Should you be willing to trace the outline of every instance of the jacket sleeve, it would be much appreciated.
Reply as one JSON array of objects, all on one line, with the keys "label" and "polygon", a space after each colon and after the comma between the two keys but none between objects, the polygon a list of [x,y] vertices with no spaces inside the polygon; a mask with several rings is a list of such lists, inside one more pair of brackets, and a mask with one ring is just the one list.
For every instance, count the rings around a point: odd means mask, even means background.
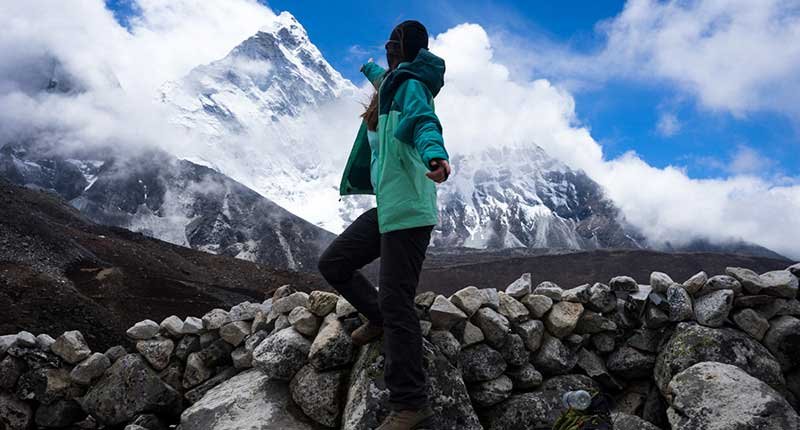
[{"label": "jacket sleeve", "polygon": [[400,108],[399,122],[395,130],[395,137],[401,141],[416,147],[425,165],[430,168],[430,161],[434,159],[441,159],[450,160],[444,145],[442,134],[442,127],[433,107],[431,94],[419,80],[411,79],[404,83],[395,96],[395,102],[399,104]]},{"label": "jacket sleeve", "polygon": [[382,67],[374,62],[371,61],[366,63],[362,66],[360,70],[372,84],[375,88],[375,90],[379,88],[384,77],[386,72]]}]

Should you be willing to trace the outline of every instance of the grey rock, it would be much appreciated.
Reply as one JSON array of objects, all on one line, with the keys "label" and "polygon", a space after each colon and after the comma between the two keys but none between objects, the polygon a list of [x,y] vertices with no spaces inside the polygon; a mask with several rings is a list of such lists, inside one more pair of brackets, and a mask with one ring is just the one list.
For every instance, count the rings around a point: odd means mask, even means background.
[{"label": "grey rock", "polygon": [[469,387],[469,395],[473,403],[481,407],[489,407],[501,402],[506,399],[512,394],[513,386],[512,380],[507,375],[500,375],[499,377],[492,380],[481,382],[474,384]]},{"label": "grey rock", "polygon": [[49,352],[52,346],[55,341],[56,340],[49,335],[44,333],[37,336],[36,335],[36,339],[38,347],[44,351]]},{"label": "grey rock", "polygon": [[339,296],[333,293],[316,290],[311,293],[309,297],[308,309],[314,314],[319,317],[324,317],[330,313],[335,312],[337,303],[339,299]]},{"label": "grey rock", "polygon": [[26,365],[23,359],[11,356],[7,356],[2,360],[0,360],[0,389],[11,390],[13,389],[21,375],[26,369]]},{"label": "grey rock", "polygon": [[170,363],[165,369],[159,372],[159,378],[178,392],[184,392],[183,380],[185,371],[184,363],[176,360]]},{"label": "grey rock", "polygon": [[101,353],[94,353],[74,367],[70,373],[70,378],[79,385],[89,385],[94,380],[101,376],[111,365],[110,359]]},{"label": "grey rock", "polygon": [[75,384],[71,379],[67,370],[62,368],[54,368],[43,367],[30,370],[22,374],[17,382],[17,386],[16,393],[18,398],[25,400],[34,400],[40,403],[49,404],[59,399],[79,397],[83,394],[83,389]]},{"label": "grey rock", "polygon": [[204,396],[181,414],[181,428],[187,430],[221,430],[250,429],[313,430],[313,424],[303,422],[290,412],[289,403],[291,398],[287,382],[270,380],[268,376],[254,369],[239,374],[209,390]]},{"label": "grey rock", "polygon": [[[443,430],[480,430],[481,425],[472,407],[467,391],[457,369],[428,342],[424,342],[423,351],[423,363],[428,379],[428,394],[435,417],[430,429]],[[388,413],[388,390],[383,382],[383,358],[380,352],[381,347],[377,342],[362,348],[351,374],[347,403],[343,415],[342,430],[359,430],[376,428]]]},{"label": "grey rock", "polygon": [[650,276],[650,286],[652,287],[652,291],[661,294],[666,294],[667,288],[675,283],[670,276],[662,272],[652,272]]},{"label": "grey rock", "polygon": [[292,327],[287,316],[281,314],[275,319],[274,324],[273,331],[272,329],[271,335],[281,331],[287,328]]},{"label": "grey rock", "polygon": [[435,330],[430,333],[430,342],[437,347],[442,354],[452,362],[456,361],[461,347],[460,343],[450,331],[440,330]]},{"label": "grey rock", "polygon": [[733,306],[734,292],[728,289],[715,291],[695,299],[694,308],[695,318],[699,324],[711,327],[720,327],[726,320]]},{"label": "grey rock", "polygon": [[590,339],[592,344],[597,351],[604,354],[613,351],[616,345],[615,341],[614,336],[608,333],[598,333],[593,335],[592,335]]},{"label": "grey rock", "polygon": [[464,312],[442,295],[438,295],[429,310],[431,322],[436,329],[444,329],[448,330],[458,323],[467,319],[467,317]]},{"label": "grey rock", "polygon": [[265,331],[270,332],[274,327],[274,320],[268,320],[270,313],[263,310],[257,312],[255,317],[251,324],[251,333],[255,333],[261,331]]},{"label": "grey rock", "polygon": [[75,364],[90,356],[91,352],[82,334],[78,331],[67,331],[57,338],[55,343],[51,347],[51,351],[68,363]]},{"label": "grey rock", "polygon": [[533,363],[537,369],[548,375],[560,375],[568,373],[574,368],[577,363],[577,356],[568,348],[564,344],[561,340],[552,336],[545,335],[541,346],[538,350],[533,359]]},{"label": "grey rock", "polygon": [[680,323],[668,341],[661,350],[658,356],[654,374],[656,382],[662,393],[666,394],[668,384],[675,375],[695,364],[706,361],[712,361],[739,366],[749,374],[776,388],[781,388],[785,384],[780,365],[766,348],[751,337],[737,330],[726,328],[711,328],[689,323]]},{"label": "grey rock", "polygon": [[637,281],[631,277],[627,276],[616,276],[610,280],[609,285],[614,292],[618,292],[629,293],[638,291],[639,287]]},{"label": "grey rock", "polygon": [[571,302],[584,304],[588,303],[591,296],[590,291],[590,284],[585,284],[571,289],[565,290],[562,293],[561,300]]},{"label": "grey rock", "polygon": [[194,403],[198,401],[208,392],[215,387],[237,375],[240,369],[233,367],[227,367],[222,369],[219,373],[208,379],[201,384],[186,392],[185,399],[190,403]]},{"label": "grey rock", "polygon": [[338,300],[337,299],[336,312],[337,318],[341,319],[356,314],[357,310],[347,300],[340,296]]},{"label": "grey rock", "polygon": [[484,295],[479,289],[473,286],[469,286],[462,289],[453,294],[450,298],[450,302],[456,306],[465,313],[467,317],[471,317],[484,303]]},{"label": "grey rock", "polygon": [[517,299],[521,298],[530,293],[531,293],[532,284],[531,275],[530,273],[524,273],[520,278],[516,280],[506,287],[505,293],[508,295]]},{"label": "grey rock", "polygon": [[584,371],[587,375],[607,388],[611,390],[618,391],[622,389],[623,387],[611,374],[608,370],[603,359],[593,352],[582,347],[578,352],[577,357],[577,366]]},{"label": "grey rock", "polygon": [[33,412],[31,406],[27,403],[16,398],[11,394],[0,392],[0,424],[4,430],[28,430],[33,420]]},{"label": "grey rock", "polygon": [[347,390],[349,370],[344,369],[322,372],[308,364],[298,371],[290,383],[290,391],[295,402],[302,409],[305,414],[316,422],[328,427],[337,427],[340,421],[342,410],[346,401],[344,394]]},{"label": "grey rock", "polygon": [[269,334],[267,331],[262,330],[254,333],[246,339],[244,347],[248,352],[252,353],[255,349]]},{"label": "grey rock", "polygon": [[[663,327],[669,323],[670,319],[666,312],[662,310],[657,306],[651,302],[647,304],[645,313],[644,318],[645,327],[654,329]],[[663,301],[666,303],[666,300]]]},{"label": "grey rock", "polygon": [[617,324],[612,320],[598,313],[586,309],[582,314],[579,319],[575,328],[575,333],[580,334],[594,334],[609,331],[617,331]]},{"label": "grey rock", "polygon": [[548,281],[544,281],[538,285],[531,293],[537,295],[542,295],[546,296],[550,298],[555,302],[560,301],[563,294],[563,289],[556,284],[552,282]]},{"label": "grey rock", "polygon": [[432,292],[428,291],[420,294],[415,297],[415,304],[418,306],[427,310],[432,306],[435,299],[437,295]]},{"label": "grey rock", "polygon": [[184,361],[187,359],[188,355],[194,352],[200,351],[202,347],[199,337],[194,335],[187,335],[180,339],[177,344],[175,348],[174,354],[179,360]]},{"label": "grey rock", "polygon": [[255,317],[256,313],[261,310],[260,304],[256,304],[249,302],[243,302],[232,307],[229,312],[229,317],[231,322],[242,321],[252,321]]},{"label": "grey rock", "polygon": [[763,343],[769,350],[780,364],[784,373],[800,365],[800,319],[789,316],[782,316],[770,321],[770,327],[763,339]]},{"label": "grey rock", "polygon": [[765,273],[760,276],[765,285],[761,293],[768,295],[791,299],[798,297],[798,278],[786,270],[779,270]]},{"label": "grey rock", "polygon": [[584,309],[582,304],[568,301],[563,301],[555,304],[544,320],[545,327],[553,336],[561,338],[571,334],[574,330],[582,314]]},{"label": "grey rock", "polygon": [[517,366],[521,366],[528,362],[530,358],[530,354],[525,345],[522,338],[516,334],[510,334],[507,339],[502,349],[500,350],[501,354],[508,365]]},{"label": "grey rock", "polygon": [[288,318],[289,323],[300,333],[309,337],[314,337],[318,331],[320,326],[320,321],[317,316],[304,307],[296,307],[289,313]]},{"label": "grey rock", "polygon": [[741,309],[733,314],[732,319],[740,329],[759,341],[761,341],[766,333],[770,326],[769,322],[754,310],[750,309]]},{"label": "grey rock", "polygon": [[499,377],[506,370],[507,365],[500,352],[485,344],[479,344],[466,348],[462,348],[459,354],[459,362],[464,382],[469,383],[488,381]]},{"label": "grey rock", "polygon": [[224,325],[230,322],[230,317],[228,311],[221,309],[217,308],[212,310],[205,314],[202,318],[203,323],[206,330],[218,330]]},{"label": "grey rock", "polygon": [[461,343],[464,347],[479,343],[484,341],[485,337],[482,330],[473,324],[469,321],[466,321],[463,332],[461,336]]},{"label": "grey rock", "polygon": [[548,379],[534,392],[529,393],[517,394],[489,409],[484,416],[485,430],[536,430],[544,428],[551,428],[558,418],[566,409],[562,401],[562,396],[565,392],[581,389],[593,392],[599,390],[598,384],[585,375],[565,375]]},{"label": "grey rock", "polygon": [[231,351],[231,357],[233,365],[236,369],[246,369],[252,367],[252,351],[248,351],[245,346],[241,346]]},{"label": "grey rock", "polygon": [[421,331],[423,337],[428,337],[430,332],[432,328],[432,323],[428,321],[424,320],[419,320]]},{"label": "grey rock", "polygon": [[308,358],[309,362],[318,370],[322,371],[339,367],[349,364],[352,360],[354,355],[354,349],[351,338],[340,321],[334,317],[329,315],[326,319],[321,329],[311,345],[309,349]]},{"label": "grey rock", "polygon": [[33,334],[27,331],[20,331],[17,335],[17,340],[16,345],[27,347],[36,347],[38,346],[36,338]]},{"label": "grey rock", "polygon": [[124,346],[119,345],[111,347],[104,353],[109,360],[111,364],[112,364],[124,356],[127,355],[127,351]]},{"label": "grey rock", "polygon": [[742,291],[742,286],[740,282],[731,276],[725,275],[717,275],[708,279],[706,283],[694,296],[699,297],[707,295],[717,291],[723,291],[727,290],[731,291],[736,295],[740,295]]},{"label": "grey rock", "polygon": [[155,370],[162,370],[167,366],[174,350],[174,343],[172,340],[164,338],[154,338],[154,339],[138,341],[136,344],[136,348]]},{"label": "grey rock", "polygon": [[660,344],[669,338],[669,333],[666,333],[666,329],[651,329],[643,328],[635,331],[627,340],[627,345],[645,352],[658,353],[661,349]]},{"label": "grey rock", "polygon": [[727,267],[725,271],[727,275],[736,279],[742,286],[742,287],[747,293],[752,295],[759,294],[764,287],[764,283],[760,276],[755,272],[749,269],[737,267]]},{"label": "grey rock", "polygon": [[496,311],[500,310],[499,309],[499,294],[496,288],[485,288],[480,290],[483,297],[483,302],[482,306],[488,307]]},{"label": "grey rock", "polygon": [[308,307],[309,295],[303,292],[295,292],[286,297],[278,299],[274,299],[273,306],[273,312],[281,314],[287,314],[297,307]]},{"label": "grey rock", "polygon": [[278,300],[285,297],[289,296],[298,291],[291,285],[287,284],[280,287],[275,290],[272,297],[273,303]]},{"label": "grey rock", "polygon": [[656,356],[652,354],[648,354],[628,346],[623,346],[609,355],[606,365],[609,370],[614,374],[625,380],[648,377],[652,374],[656,361]]},{"label": "grey rock", "polygon": [[67,427],[84,419],[87,415],[79,404],[74,400],[60,400],[53,403],[40,405],[36,410],[34,420],[37,426],[49,428],[62,428]]},{"label": "grey rock", "polygon": [[508,294],[501,292],[499,294],[499,307],[498,312],[505,317],[511,322],[518,322],[523,321],[529,318],[529,310],[524,305]]},{"label": "grey rock", "polygon": [[762,294],[757,295],[745,295],[737,296],[734,301],[734,308],[751,308],[772,303],[776,301],[776,297]]},{"label": "grey rock", "polygon": [[82,402],[84,409],[97,419],[101,423],[108,425],[118,425],[129,421],[138,414],[145,412],[151,412],[161,414],[167,417],[178,415],[180,408],[180,396],[174,389],[162,381],[138,354],[130,354],[118,360],[88,392]]},{"label": "grey rock", "polygon": [[669,306],[669,311],[668,313],[670,322],[679,322],[689,320],[693,318],[694,314],[693,304],[691,296],[687,290],[682,286],[678,284],[668,286],[666,294],[666,299]]},{"label": "grey rock", "polygon": [[195,317],[189,316],[184,319],[183,324],[183,330],[185,334],[197,334],[201,333],[204,327],[204,323],[203,323],[202,319]]},{"label": "grey rock", "polygon": [[160,324],[161,332],[172,337],[179,337],[183,335],[183,322],[180,318],[175,315],[171,315],[163,320]]},{"label": "grey rock", "polygon": [[537,371],[533,365],[529,363],[525,363],[523,366],[515,367],[507,367],[506,374],[511,380],[513,385],[513,389],[519,391],[525,391],[533,389],[541,385],[543,378],[540,372]]},{"label": "grey rock", "polygon": [[590,296],[586,307],[592,310],[603,313],[612,312],[616,307],[616,296],[608,285],[600,283],[595,283],[589,290]]},{"label": "grey rock", "polygon": [[661,430],[660,428],[645,420],[637,416],[619,412],[614,412],[611,417],[615,430]]},{"label": "grey rock", "polygon": [[799,278],[800,278],[800,263],[797,263],[793,265],[788,267],[786,270],[793,274],[795,276]]},{"label": "grey rock", "polygon": [[183,382],[183,387],[188,389],[196,386],[205,381],[213,375],[213,368],[205,363],[199,353],[190,353],[187,358]]},{"label": "grey rock", "polygon": [[708,280],[708,276],[705,271],[701,271],[691,277],[682,284],[690,294],[694,296],[698,291],[703,288]]},{"label": "grey rock", "polygon": [[148,430],[168,430],[169,427],[159,418],[154,414],[141,414],[133,420],[132,424],[140,426]]},{"label": "grey rock", "polygon": [[226,324],[220,328],[219,332],[221,339],[222,339],[235,347],[241,344],[251,331],[251,324],[246,321],[233,321]]},{"label": "grey rock", "polygon": [[800,418],[787,402],[772,388],[763,382],[749,375],[738,367],[722,363],[704,362],[698,363],[676,375],[669,384],[668,392],[672,401],[667,414],[672,428],[676,430],[703,429],[707,430],[748,429],[794,429],[800,427]]},{"label": "grey rock", "polygon": [[528,309],[532,318],[541,319],[552,307],[554,303],[552,299],[546,296],[533,294],[529,294],[521,299],[521,303]]},{"label": "grey rock", "polygon": [[220,339],[219,333],[217,329],[213,331],[207,331],[203,333],[199,336],[201,347],[206,347],[211,344]]},{"label": "grey rock", "polygon": [[306,364],[311,346],[311,342],[304,337],[298,332],[292,328],[287,328],[266,338],[253,352],[253,365],[273,379],[289,381],[299,369]]},{"label": "grey rock", "polygon": [[506,337],[510,330],[509,322],[506,318],[497,312],[490,308],[480,308],[472,318],[472,322],[483,332],[486,341],[494,348],[500,348],[504,345]]}]

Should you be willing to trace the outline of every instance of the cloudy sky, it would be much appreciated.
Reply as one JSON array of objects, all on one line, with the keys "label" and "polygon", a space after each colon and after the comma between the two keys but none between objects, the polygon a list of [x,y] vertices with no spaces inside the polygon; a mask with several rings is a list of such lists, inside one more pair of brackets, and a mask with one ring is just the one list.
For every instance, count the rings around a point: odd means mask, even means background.
[{"label": "cloudy sky", "polygon": [[[606,188],[628,218],[654,239],[675,241],[698,236],[717,240],[746,239],[800,259],[800,105],[794,99],[800,92],[800,5],[792,0],[627,1],[491,2],[461,1],[428,2],[419,0],[359,2],[220,0],[73,0],[57,3],[42,1],[0,3],[0,61],[0,121],[24,123],[33,115],[42,121],[79,122],[81,135],[98,138],[132,132],[130,127],[120,130],[112,112],[135,124],[136,139],[157,141],[165,135],[155,124],[160,120],[145,103],[163,82],[183,76],[191,67],[218,59],[281,11],[287,10],[296,16],[333,67],[359,84],[358,65],[369,57],[381,58],[380,50],[391,27],[406,18],[420,19],[430,28],[433,50],[448,62],[447,86],[437,102],[449,146],[460,152],[487,146],[537,144],[575,168],[583,169]],[[95,81],[106,81],[110,70],[125,90],[124,102],[115,94],[95,94],[100,101],[82,109],[60,105],[59,118],[50,118],[54,112],[15,92],[14,75],[32,52],[56,53],[72,68],[86,73]]]}]

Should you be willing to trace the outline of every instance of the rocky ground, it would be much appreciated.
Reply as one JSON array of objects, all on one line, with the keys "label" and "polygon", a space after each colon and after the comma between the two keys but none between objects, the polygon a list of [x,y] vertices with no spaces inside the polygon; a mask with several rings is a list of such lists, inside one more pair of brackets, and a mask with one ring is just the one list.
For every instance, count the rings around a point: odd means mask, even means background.
[{"label": "rocky ground", "polygon": [[[548,429],[565,409],[561,395],[577,388],[614,397],[613,418],[616,429],[800,429],[800,307],[797,265],[761,274],[734,266],[713,277],[701,271],[679,284],[663,272],[652,272],[644,285],[625,275],[607,281],[564,290],[551,281],[535,283],[527,273],[503,289],[467,287],[447,297],[429,292],[415,298],[424,339],[424,360],[436,419],[429,429]],[[93,352],[80,331],[67,331],[55,339],[25,331],[0,337],[0,423],[4,429],[75,428],[164,429],[173,424],[184,430],[284,429],[299,430],[332,428],[352,430],[374,428],[387,413],[380,341],[355,349],[348,334],[362,322],[356,310],[340,296],[320,290],[307,294],[287,285],[263,302],[244,302],[229,309],[212,309],[200,317],[169,317],[162,321],[142,320],[125,332],[134,347],[115,346],[104,352]]]}]

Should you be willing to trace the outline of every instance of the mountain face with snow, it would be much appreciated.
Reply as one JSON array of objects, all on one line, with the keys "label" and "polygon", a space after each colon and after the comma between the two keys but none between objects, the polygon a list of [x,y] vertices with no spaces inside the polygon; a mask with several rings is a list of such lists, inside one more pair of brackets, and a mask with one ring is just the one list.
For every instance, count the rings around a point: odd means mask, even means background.
[{"label": "mountain face with snow", "polygon": [[305,271],[314,271],[319,254],[333,238],[332,234],[305,221],[255,192],[214,170],[185,161],[159,150],[142,151],[136,154],[96,154],[97,159],[68,158],[35,144],[9,145],[0,148],[0,175],[19,185],[56,192],[94,222],[126,228],[169,242],[213,253],[267,264],[271,267]]}]

